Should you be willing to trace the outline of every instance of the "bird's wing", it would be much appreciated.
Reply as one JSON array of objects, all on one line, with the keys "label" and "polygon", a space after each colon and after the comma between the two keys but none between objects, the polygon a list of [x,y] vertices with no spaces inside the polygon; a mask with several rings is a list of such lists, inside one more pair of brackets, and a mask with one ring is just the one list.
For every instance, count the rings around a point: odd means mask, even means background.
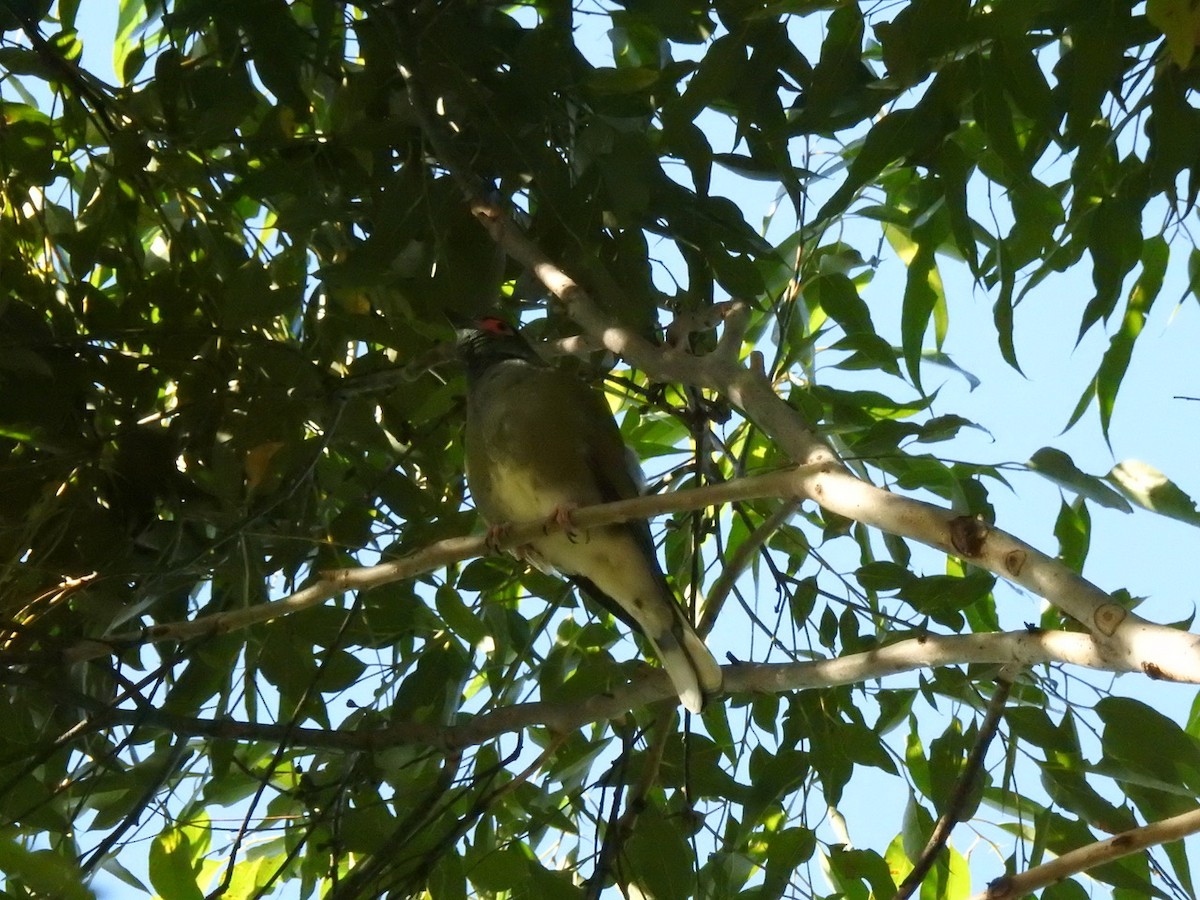
[{"label": "bird's wing", "polygon": [[[587,413],[591,421],[601,422],[588,446],[586,462],[602,502],[609,502],[637,497],[642,493],[644,479],[638,459],[625,442],[602,394],[588,389],[589,402],[594,407]],[[662,576],[648,522],[642,518],[625,524],[634,534],[641,550],[661,578],[664,596],[673,596]]]},{"label": "bird's wing", "polygon": [[[671,625],[649,630],[647,622],[639,622],[618,602],[585,577],[577,576],[573,579],[588,597],[650,640],[678,690],[685,706],[694,712],[700,712],[707,696],[720,690],[722,675],[719,665],[695,630],[689,618],[670,587],[660,567],[648,521],[640,519],[617,526],[631,535],[658,587],[659,609],[669,611]],[[589,445],[588,464],[601,499],[606,502],[639,496],[642,483],[640,464],[625,444],[610,413],[604,419],[610,426]],[[604,399],[593,393],[593,397],[602,405]]]}]

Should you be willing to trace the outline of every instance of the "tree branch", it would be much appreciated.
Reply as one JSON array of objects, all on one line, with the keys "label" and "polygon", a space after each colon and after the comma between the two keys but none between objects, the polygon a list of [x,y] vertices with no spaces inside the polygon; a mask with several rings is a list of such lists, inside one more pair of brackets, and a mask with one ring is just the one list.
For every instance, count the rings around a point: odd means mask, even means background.
[{"label": "tree branch", "polygon": [[[796,498],[815,482],[823,499],[858,513],[850,517],[910,537],[940,528],[940,537],[925,542],[1007,576],[1061,607],[1087,616],[1107,669],[1114,671],[1141,671],[1153,678],[1200,684],[1200,639],[1194,634],[1150,623],[1112,602],[1106,594],[1056,561],[1006,533],[924,503],[872,487],[841,469],[815,463],[762,475],[750,476],[721,484],[636,498],[579,509],[571,514],[575,527],[584,528],[763,497]],[[183,640],[226,633],[304,610],[351,590],[364,590],[423,574],[467,558],[484,554],[490,550],[484,537],[459,537],[441,541],[394,561],[373,566],[321,573],[315,582],[285,598],[247,608],[85,640],[59,651],[50,651],[67,664],[111,654],[145,643]],[[534,522],[514,526],[496,546],[500,549],[518,546],[559,527],[552,523]]]},{"label": "tree branch", "polygon": [[[284,598],[248,607],[172,623],[163,623],[93,639],[87,639],[53,652],[68,664],[113,654],[138,645],[214,636],[238,630],[308,609],[351,590],[365,590],[428,573],[465,559],[519,546],[563,527],[559,523],[544,520],[514,525],[492,546],[484,536],[447,538],[393,561],[370,566],[334,570],[318,574],[314,582]],[[581,529],[747,500],[787,495],[796,476],[790,469],[748,477],[723,483],[662,494],[648,495],[571,511],[572,526]],[[30,653],[23,653],[20,661],[27,661]],[[0,651],[0,664],[7,656]]]},{"label": "tree branch", "polygon": [[[238,740],[278,741],[286,737],[290,746],[358,751],[375,751],[402,746],[420,746],[451,753],[533,727],[544,727],[556,733],[567,733],[591,723],[619,718],[636,709],[677,696],[664,670],[648,667],[622,686],[579,702],[529,702],[498,708],[447,726],[400,721],[379,729],[343,730],[194,718],[142,707],[134,709],[114,708],[95,698],[73,693],[72,701],[92,713],[80,732],[101,730],[116,725],[133,725],[175,733]],[[723,667],[726,694],[777,693],[859,683],[919,669],[969,664],[1034,666],[1038,664],[1061,663],[1113,672],[1130,671],[1123,656],[1108,657],[1106,645],[1084,632],[1022,630],[984,634],[952,635],[922,635],[840,658],[781,664],[734,664]],[[0,669],[0,683],[47,689],[36,678],[8,669]]]},{"label": "tree branch", "polygon": [[971,900],[1013,900],[1077,874],[1150,847],[1175,841],[1200,831],[1200,807],[1167,819],[1127,831],[1070,851],[1049,862],[1015,875],[1002,876],[991,883],[985,891],[976,895]]}]

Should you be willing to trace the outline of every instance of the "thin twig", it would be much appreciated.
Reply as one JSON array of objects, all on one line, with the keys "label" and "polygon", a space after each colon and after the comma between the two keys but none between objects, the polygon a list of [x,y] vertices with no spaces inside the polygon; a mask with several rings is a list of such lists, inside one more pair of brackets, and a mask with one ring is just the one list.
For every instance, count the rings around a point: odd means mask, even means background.
[{"label": "thin twig", "polygon": [[772,512],[738,547],[725,564],[707,595],[697,630],[701,636],[706,636],[712,630],[728,596],[736,582],[753,558],[772,535],[795,514],[800,505],[800,500],[788,500]]},{"label": "thin twig", "polygon": [[261,777],[238,830],[231,843],[221,883],[208,896],[208,900],[215,900],[228,892],[236,869],[236,860],[250,827],[255,810],[289,748],[291,735],[305,715],[311,697],[316,690],[326,666],[339,650],[350,622],[355,618],[361,604],[361,596],[343,617],[338,630],[327,647],[314,672],[301,693],[287,722],[270,761]]},{"label": "thin twig", "polygon": [[598,900],[605,886],[606,875],[610,869],[619,846],[623,841],[620,831],[620,823],[623,817],[621,813],[621,802],[624,794],[625,774],[629,759],[633,749],[634,736],[631,729],[621,729],[622,750],[617,768],[611,809],[604,835],[593,871],[586,884],[585,900]]},{"label": "thin twig", "polygon": [[594,872],[588,886],[588,900],[598,898],[608,871],[615,867],[621,851],[632,832],[638,817],[644,808],[650,791],[657,781],[667,743],[675,731],[673,725],[675,720],[674,707],[660,703],[663,713],[657,720],[644,759],[644,763],[637,783],[626,795],[625,809],[616,822],[610,825]]},{"label": "thin twig", "polygon": [[962,818],[972,793],[981,774],[987,752],[996,733],[1016,674],[1016,666],[1006,666],[997,676],[996,685],[974,744],[968,754],[945,809],[937,821],[928,841],[912,870],[904,879],[896,893],[895,900],[906,900],[918,889],[944,849],[954,827]]}]

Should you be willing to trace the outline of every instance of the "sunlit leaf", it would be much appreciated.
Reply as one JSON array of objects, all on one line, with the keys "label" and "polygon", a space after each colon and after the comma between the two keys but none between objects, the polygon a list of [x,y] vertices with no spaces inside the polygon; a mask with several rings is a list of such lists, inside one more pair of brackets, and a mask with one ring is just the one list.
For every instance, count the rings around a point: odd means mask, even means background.
[{"label": "sunlit leaf", "polygon": [[1103,478],[1089,475],[1079,470],[1067,454],[1055,448],[1045,447],[1035,452],[1027,464],[1030,469],[1068,490],[1108,508],[1116,509],[1125,512],[1133,511],[1127,501],[1105,483]]},{"label": "sunlit leaf", "polygon": [[1200,514],[1194,501],[1160,471],[1145,463],[1133,459],[1123,461],[1113,468],[1107,477],[1126,497],[1146,509],[1194,525],[1200,525]]},{"label": "sunlit leaf", "polygon": [[1194,54],[1200,34],[1200,18],[1187,0],[1147,0],[1147,17],[1165,36],[1173,60],[1181,68],[1187,68]]},{"label": "sunlit leaf", "polygon": [[156,837],[150,846],[149,857],[149,873],[151,882],[157,891],[165,897],[177,897],[181,900],[202,900],[204,895],[197,883],[190,842],[181,830],[168,830]]}]

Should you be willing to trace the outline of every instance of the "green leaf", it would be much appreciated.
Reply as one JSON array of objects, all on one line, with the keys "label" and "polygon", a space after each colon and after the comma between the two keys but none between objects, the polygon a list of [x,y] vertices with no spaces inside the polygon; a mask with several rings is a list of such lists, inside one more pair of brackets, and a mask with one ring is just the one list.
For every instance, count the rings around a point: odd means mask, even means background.
[{"label": "green leaf", "polygon": [[1056,232],[1064,223],[1065,213],[1059,191],[1030,178],[1023,177],[1012,187],[1011,200],[1015,222],[1014,227],[999,245],[1001,266],[1018,266],[1040,259],[1055,243]]},{"label": "green leaf", "polygon": [[988,149],[998,157],[1002,166],[1002,173],[995,179],[1005,185],[1021,184],[1029,168],[1019,142],[1012,108],[1005,93],[999,60],[991,60],[985,64],[985,70],[981,79],[982,89],[975,99],[974,108],[977,120],[987,138]]},{"label": "green leaf", "polygon": [[972,569],[965,577],[941,575],[922,577],[901,588],[897,595],[918,611],[928,615],[936,621],[949,625],[957,624],[957,613],[988,597],[995,583],[995,576]]},{"label": "green leaf", "polygon": [[656,805],[650,805],[641,812],[624,849],[625,864],[622,869],[629,883],[636,885],[642,895],[652,900],[682,900],[692,896],[695,884],[692,849],[678,827],[679,819],[665,817]]},{"label": "green leaf", "polygon": [[910,793],[901,822],[900,838],[907,860],[915,860],[919,858],[931,835],[935,824],[935,819],[923,805]]},{"label": "green leaf", "polygon": [[113,49],[113,70],[121,76],[125,84],[129,84],[137,72],[137,68],[127,66],[129,58],[142,50],[140,41],[135,42],[134,35],[146,20],[147,13],[145,0],[120,0],[117,32],[114,38]]},{"label": "green leaf", "polygon": [[1093,258],[1092,280],[1097,292],[1085,309],[1081,321],[1078,339],[1082,338],[1097,321],[1107,321],[1114,310],[1125,278],[1137,262],[1142,246],[1141,221],[1142,203],[1133,195],[1104,199],[1095,212],[1089,228],[1088,246]]},{"label": "green leaf", "polygon": [[1188,256],[1188,291],[1200,302],[1200,248],[1192,248]]},{"label": "green leaf", "polygon": [[439,586],[436,592],[436,606],[438,612],[451,630],[462,637],[472,646],[476,645],[487,636],[487,630],[483,623],[466,605],[457,591],[444,584]]},{"label": "green leaf", "polygon": [[793,827],[771,832],[768,837],[763,888],[763,894],[767,897],[779,897],[783,896],[797,869],[811,858],[816,850],[816,836],[810,829]]},{"label": "green leaf", "polygon": [[426,885],[431,900],[467,900],[467,892],[466,877],[462,858],[455,852],[449,851],[442,854],[433,868]]},{"label": "green leaf", "polygon": [[256,261],[252,259],[239,267],[228,280],[221,298],[222,315],[227,325],[234,327],[262,321],[293,310],[301,297],[299,285],[282,285],[274,283],[270,272]]},{"label": "green leaf", "polygon": [[815,605],[818,594],[816,579],[812,578],[805,578],[797,583],[789,596],[789,607],[793,621],[797,626],[806,627],[808,623]]},{"label": "green leaf", "polygon": [[927,230],[914,231],[910,237],[900,241],[898,233],[893,228],[888,232],[898,247],[898,251],[907,266],[907,277],[901,312],[901,330],[903,354],[910,379],[916,388],[921,389],[920,363],[922,359],[925,335],[936,310],[945,304],[944,290],[934,254],[936,247]]},{"label": "green leaf", "polygon": [[915,583],[919,579],[907,567],[886,561],[878,561],[859,567],[855,573],[855,577],[864,588],[870,591],[886,591],[897,590]]},{"label": "green leaf", "polygon": [[445,722],[458,707],[470,670],[470,658],[457,641],[447,638],[432,642],[419,657],[416,669],[405,678],[396,690],[393,708],[407,720],[435,723]]},{"label": "green leaf", "polygon": [[1042,900],[1090,900],[1091,894],[1081,885],[1073,879],[1067,879],[1048,886],[1041,894]]},{"label": "green leaf", "polygon": [[234,868],[228,889],[221,894],[222,900],[253,900],[257,896],[261,896],[261,889],[273,881],[284,859],[284,855],[280,854],[274,857],[258,856],[239,860]]},{"label": "green leaf", "polygon": [[1108,833],[1117,833],[1136,827],[1137,821],[1128,809],[1116,806],[1105,798],[1087,782],[1081,760],[1058,757],[1043,762],[1040,767],[1043,783],[1049,795],[1057,804],[1074,813],[1094,827]]},{"label": "green leaf", "polygon": [[877,176],[888,166],[902,159],[914,147],[923,124],[912,109],[902,109],[891,112],[875,124],[866,135],[851,162],[846,180],[822,207],[817,216],[817,221],[822,221],[842,211],[862,187]]},{"label": "green leaf", "polygon": [[397,823],[384,807],[382,801],[377,801],[368,805],[356,806],[343,810],[339,819],[339,838],[344,841],[347,851],[354,853],[369,854],[383,847],[391,834],[395,831]]},{"label": "green leaf", "polygon": [[148,871],[151,882],[157,892],[164,897],[181,900],[203,900],[204,895],[197,883],[197,872],[193,863],[193,852],[187,835],[181,829],[170,829],[159,834],[151,844],[148,857]]},{"label": "green leaf", "polygon": [[942,56],[958,48],[965,28],[969,6],[968,0],[915,0],[900,10],[890,22],[879,23],[875,29],[889,76],[905,84],[914,84],[921,80],[939,63]]},{"label": "green leaf", "polygon": [[553,871],[535,862],[530,862],[530,896],[552,900],[582,900],[585,896],[584,886],[576,883],[576,874],[570,871]]},{"label": "green leaf", "polygon": [[472,865],[470,856],[468,857],[467,876],[475,887],[485,892],[497,894],[511,892],[519,885],[525,884],[528,877],[532,855],[523,843],[514,842],[500,847],[483,845],[475,848],[478,859]]},{"label": "green leaf", "polygon": [[587,84],[590,90],[601,95],[635,93],[643,91],[659,80],[661,72],[655,68],[642,66],[615,68],[597,68],[588,75]]},{"label": "green leaf", "polygon": [[840,890],[848,892],[848,896],[862,896],[859,891],[853,891],[859,882],[865,882],[874,897],[891,897],[895,895],[897,887],[887,863],[878,853],[868,850],[845,850],[835,846],[830,852],[828,859],[831,876],[836,887]]},{"label": "green leaf", "polygon": [[1116,396],[1132,355],[1134,345],[1141,332],[1151,308],[1161,289],[1169,258],[1169,245],[1161,235],[1144,241],[1142,256],[1143,270],[1130,295],[1121,326],[1112,339],[1097,372],[1095,382],[1103,433],[1107,440]]},{"label": "green leaf", "polygon": [[1091,527],[1091,520],[1085,503],[1081,501],[1070,505],[1064,500],[1061,504],[1059,514],[1054,525],[1054,532],[1059,544],[1059,557],[1065,565],[1077,573],[1081,572],[1090,545]]},{"label": "green leaf", "polygon": [[954,438],[963,427],[975,428],[979,427],[963,417],[956,415],[944,415],[935,417],[922,424],[916,436],[917,441],[924,443],[940,442]]},{"label": "green leaf", "polygon": [[948,140],[940,147],[936,168],[940,177],[950,230],[953,235],[955,248],[964,258],[973,273],[980,274],[976,235],[977,226],[971,218],[968,209],[967,185],[972,173],[972,160],[955,140]]},{"label": "green leaf", "polygon": [[847,335],[862,333],[871,334],[875,333],[868,306],[861,298],[855,285],[846,275],[839,273],[831,273],[818,277],[809,288],[818,300],[822,309],[843,328]]},{"label": "green leaf", "polygon": [[1078,755],[1077,741],[1074,739],[1070,721],[1065,719],[1061,727],[1055,725],[1043,709],[1031,706],[1009,706],[1005,712],[1005,718],[1013,732],[1019,738],[1047,751],[1047,755],[1059,752]]},{"label": "green leaf", "polygon": [[1197,27],[1200,23],[1197,18],[1197,14],[1189,0],[1148,0],[1146,10],[1148,20],[1164,34],[1172,59],[1182,70],[1188,67],[1195,52],[1197,41]]},{"label": "green leaf", "polygon": [[1013,335],[1013,321],[1014,303],[1013,297],[1016,281],[1016,266],[1002,241],[997,248],[998,270],[1000,281],[1000,289],[993,307],[993,321],[995,325],[1002,357],[1016,372],[1022,372],[1017,360]]},{"label": "green leaf", "polygon": [[47,850],[32,851],[25,847],[11,836],[11,830],[6,829],[6,833],[0,833],[0,871],[6,876],[8,887],[15,891],[15,882],[19,881],[36,895],[64,900],[90,900],[96,895],[82,883],[82,876],[73,860],[66,858],[62,854]]},{"label": "green leaf", "polygon": [[[958,719],[953,719],[941,735],[932,740],[929,750],[930,797],[939,813],[944,811],[964,772],[965,757],[969,749],[969,742]],[[972,793],[975,797],[963,819],[970,819],[978,802],[978,795],[982,788],[982,779],[976,778]]]},{"label": "green leaf", "polygon": [[1131,459],[1123,461],[1113,468],[1106,478],[1131,500],[1146,509],[1192,525],[1200,525],[1200,514],[1194,501],[1163,473],[1146,463]]},{"label": "green leaf", "polygon": [[240,24],[244,30],[254,61],[255,69],[266,87],[280,103],[301,117],[307,115],[309,103],[301,82],[301,66],[305,64],[304,45],[308,36],[300,29],[283,0],[261,0],[240,8]]},{"label": "green leaf", "polygon": [[1128,698],[1106,697],[1096,705],[1096,710],[1105,725],[1102,738],[1105,759],[1114,769],[1107,773],[1119,779],[1130,779],[1137,783],[1149,783],[1181,793],[1200,793],[1200,741],[1189,735],[1172,720],[1143,703]]},{"label": "green leaf", "polygon": [[34,107],[21,104],[0,102],[0,121],[4,127],[3,149],[3,161],[8,171],[27,185],[47,185],[54,179],[54,161],[58,138],[48,118]]},{"label": "green leaf", "polygon": [[782,801],[809,776],[808,754],[795,750],[782,749],[774,754],[759,750],[751,754],[749,770],[750,787],[744,802],[744,825],[756,826],[767,821]]},{"label": "green leaf", "polygon": [[1065,102],[1067,115],[1067,135],[1073,146],[1077,146],[1089,129],[1102,114],[1101,109],[1104,98],[1121,80],[1122,71],[1130,64],[1124,53],[1127,38],[1134,26],[1131,20],[1132,7],[1105,7],[1103,11],[1093,9],[1089,15],[1081,17],[1074,38],[1055,71],[1060,83],[1060,104]]},{"label": "green leaf", "polygon": [[[1055,448],[1045,447],[1035,452],[1026,465],[1030,469],[1065,489],[1095,502],[1105,507],[1128,513],[1132,511],[1132,507],[1100,478],[1086,474],[1077,468],[1068,454]],[[1109,480],[1113,480],[1110,473]]]},{"label": "green leaf", "polygon": [[734,173],[749,179],[775,182],[779,181],[779,172],[775,163],[758,160],[746,155],[733,153],[714,153],[711,158],[713,162]]}]

